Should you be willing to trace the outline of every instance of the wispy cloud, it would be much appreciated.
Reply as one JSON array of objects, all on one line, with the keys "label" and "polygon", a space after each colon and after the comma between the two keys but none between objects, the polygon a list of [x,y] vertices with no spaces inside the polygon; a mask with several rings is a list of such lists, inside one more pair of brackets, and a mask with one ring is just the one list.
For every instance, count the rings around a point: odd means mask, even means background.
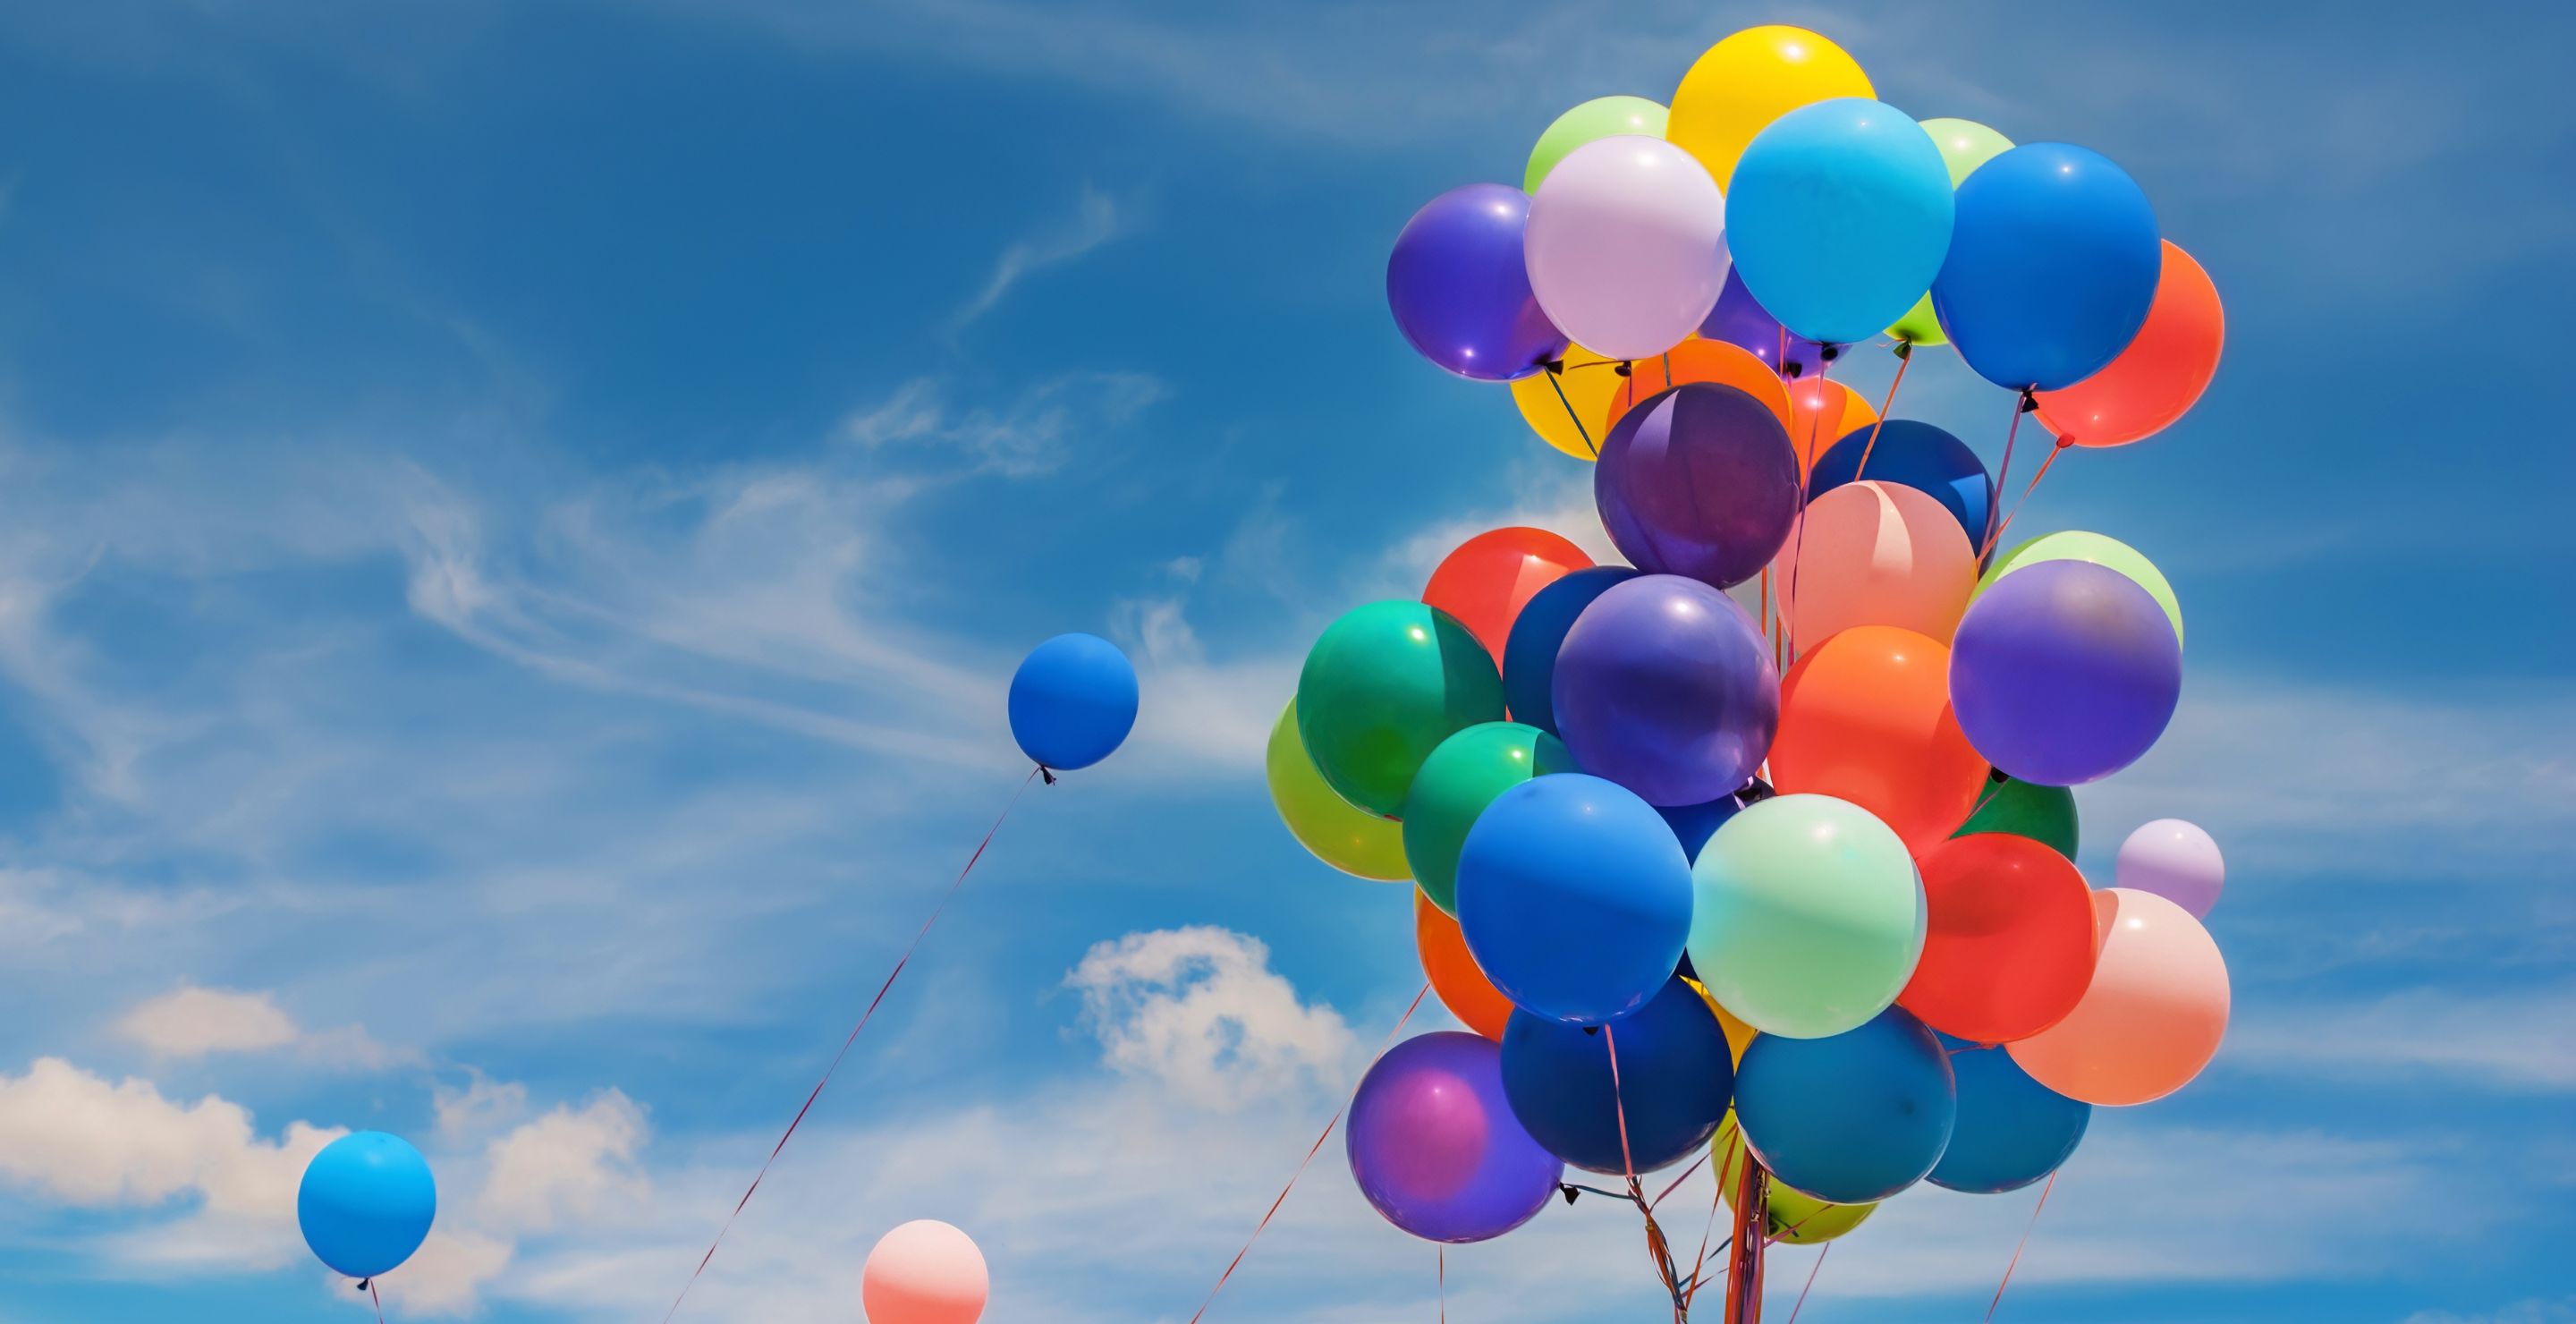
[{"label": "wispy cloud", "polygon": [[291,1048],[309,1060],[333,1066],[370,1070],[418,1058],[378,1043],[359,1024],[314,1031],[301,1027],[266,993],[183,986],[138,1005],[116,1023],[117,1032],[159,1057],[188,1060],[213,1054],[248,1053]]},{"label": "wispy cloud", "polygon": [[2294,1003],[2263,1007],[2232,1028],[2223,1060],[2232,1070],[2290,1076],[2374,1080],[2437,1078],[2452,1085],[2547,1093],[2576,1092],[2576,1044],[2563,1034],[2535,1031],[2535,1027],[2576,1025],[2576,989],[2558,987],[2509,992],[2475,993],[2436,988],[2415,989],[2358,1001]]},{"label": "wispy cloud", "polygon": [[1083,186],[1072,215],[1004,247],[983,287],[950,317],[950,334],[958,333],[993,310],[1028,276],[1072,261],[1134,231],[1133,205],[1124,206],[1088,181]]}]

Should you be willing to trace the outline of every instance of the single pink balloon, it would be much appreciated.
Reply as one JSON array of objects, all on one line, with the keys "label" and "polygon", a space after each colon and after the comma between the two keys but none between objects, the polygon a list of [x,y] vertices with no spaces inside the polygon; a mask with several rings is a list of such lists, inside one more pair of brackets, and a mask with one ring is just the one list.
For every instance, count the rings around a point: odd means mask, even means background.
[{"label": "single pink balloon", "polygon": [[2154,893],[2176,902],[2197,918],[2205,918],[2218,899],[2224,884],[2224,861],[2218,846],[2206,831],[2188,821],[2167,818],[2151,821],[2139,827],[2125,840],[2117,856],[2115,880],[2117,887]]},{"label": "single pink balloon", "polygon": [[1948,644],[1977,583],[1976,558],[1957,519],[1933,497],[1913,487],[1868,480],[1831,489],[1811,500],[1776,558],[1772,578],[1789,636],[1803,653],[1836,632],[1859,625],[1894,625]]},{"label": "single pink balloon", "polygon": [[2224,1036],[2230,1008],[2230,988],[2225,962],[2216,944],[2197,919],[2165,896],[2115,887],[2094,893],[2098,957],[2093,978],[2072,1012],[2050,1028],[2005,1046],[2017,1064],[2041,1084],[2063,1096],[2098,1105],[2136,1105],[2164,1097],[2191,1081],[2214,1056]]},{"label": "single pink balloon", "polygon": [[881,1238],[866,1259],[862,1280],[862,1303],[867,1324],[976,1324],[990,1293],[986,1262],[972,1239],[951,1224],[934,1220],[916,1220],[896,1227]]}]

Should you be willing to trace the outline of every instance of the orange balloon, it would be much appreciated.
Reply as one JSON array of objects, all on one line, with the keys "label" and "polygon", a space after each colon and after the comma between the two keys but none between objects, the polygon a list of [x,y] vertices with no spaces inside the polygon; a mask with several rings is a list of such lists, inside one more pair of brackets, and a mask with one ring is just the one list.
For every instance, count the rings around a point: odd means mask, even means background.
[{"label": "orange balloon", "polygon": [[1500,1043],[1514,1005],[1489,982],[1469,952],[1459,924],[1430,901],[1417,886],[1414,899],[1417,948],[1426,976],[1443,1004],[1463,1023],[1480,1035]]},{"label": "orange balloon", "polygon": [[1917,856],[1929,913],[1924,946],[1914,974],[1896,1001],[1934,1029],[1981,1044],[2007,1043],[2033,1035],[2064,1018],[2083,996],[2093,976],[2096,952],[2092,893],[2072,862],[2039,841],[2003,833],[1979,833],[1939,842]]},{"label": "orange balloon", "polygon": [[1952,713],[1949,696],[1950,648],[1920,633],[1887,625],[1863,625],[1835,633],[1797,659],[1782,683],[1779,722],[1769,756],[1774,787],[1783,794],[1816,792],[1861,806],[1887,824],[1918,855],[1945,841],[1971,811],[1988,778],[1987,764],[1969,743]]},{"label": "orange balloon", "polygon": [[1895,625],[1948,643],[1977,584],[1976,557],[1959,522],[1934,497],[1913,487],[1868,479],[1833,489],[1813,498],[1794,526],[1772,568],[1780,618],[1788,627],[1790,641],[1803,650],[1842,630],[1864,625]]},{"label": "orange balloon", "polygon": [[1766,404],[1786,428],[1794,422],[1789,393],[1783,379],[1767,364],[1747,350],[1724,341],[1695,338],[1683,341],[1664,355],[1634,361],[1611,398],[1601,436],[1635,403],[1678,384],[1705,382],[1734,386]]},{"label": "orange balloon", "polygon": [[2224,340],[2224,314],[2217,291],[2204,268],[2171,241],[2164,241],[2160,281],[2146,320],[2125,351],[2091,377],[2061,390],[2037,392],[2039,421],[2061,440],[2088,447],[2109,447],[2132,443],[2172,425],[2196,402],[2214,376]]},{"label": "orange balloon", "polygon": [[1877,410],[1843,384],[1821,377],[1799,379],[1785,387],[1793,408],[1790,431],[1793,447],[1800,458],[1802,474],[1811,468],[1818,457],[1849,432],[1878,421]]},{"label": "orange balloon", "polygon": [[2064,1096],[2099,1105],[2135,1105],[2164,1097],[2191,1081],[2213,1057],[2223,1038],[2230,1010],[2230,986],[2224,959],[2208,933],[2187,910],[2160,895],[2115,887],[2092,894],[2099,953],[2092,978],[2074,1009],[2054,1026],[2006,1046],[2013,1059],[2039,1083]]},{"label": "orange balloon", "polygon": [[1421,600],[1456,617],[1497,661],[1502,657],[1511,626],[1525,603],[1543,587],[1571,571],[1590,567],[1593,563],[1582,550],[1562,536],[1540,529],[1512,526],[1476,535],[1451,552],[1432,573]]}]

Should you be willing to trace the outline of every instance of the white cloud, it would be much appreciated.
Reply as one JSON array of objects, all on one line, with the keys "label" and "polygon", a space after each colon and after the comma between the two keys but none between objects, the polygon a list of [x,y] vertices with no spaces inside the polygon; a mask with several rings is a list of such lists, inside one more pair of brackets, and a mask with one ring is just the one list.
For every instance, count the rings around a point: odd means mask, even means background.
[{"label": "white cloud", "polygon": [[1082,995],[1086,1024],[1099,1039],[1107,1062],[1122,1071],[1138,1073],[1203,1106],[1237,1108],[1248,1100],[1295,1089],[1306,1082],[1338,1086],[1355,1042],[1337,1011],[1301,1002],[1293,985],[1268,968],[1268,948],[1255,938],[1206,925],[1125,935],[1093,946],[1065,981]]},{"label": "white cloud", "polygon": [[2576,1092],[2576,1041],[2561,1033],[2535,1032],[2534,1027],[2576,1025],[2576,989],[2560,987],[2513,993],[2465,993],[2435,988],[2413,989],[2366,1001],[2265,1005],[2231,1029],[2222,1062],[2234,1071],[2300,1075],[2329,1074],[2348,1079],[2437,1077],[2447,1082],[2542,1092]]},{"label": "white cloud", "polygon": [[910,380],[883,402],[845,417],[840,430],[846,439],[870,450],[900,443],[928,443],[953,447],[972,460],[980,471],[1025,478],[1053,470],[1066,461],[1069,446],[1105,430],[1124,426],[1170,393],[1161,378],[1137,372],[1087,372],[1041,379],[1001,406],[978,403],[958,410],[947,403],[948,388],[929,377]]},{"label": "white cloud", "polygon": [[1040,271],[1070,262],[1130,232],[1134,227],[1116,200],[1087,182],[1082,187],[1073,215],[1046,230],[1012,242],[1001,252],[983,288],[951,317],[951,333],[966,327],[996,307],[1021,280]]},{"label": "white cloud", "polygon": [[452,1231],[437,1227],[400,1268],[375,1280],[378,1293],[392,1306],[409,1313],[446,1316],[473,1315],[483,1307],[481,1292],[505,1271],[516,1253],[512,1243],[470,1230]]},{"label": "white cloud", "polygon": [[275,1003],[273,994],[182,986],[137,1006],[115,1025],[119,1034],[161,1056],[185,1059],[220,1053],[236,1053],[295,1047],[304,1057],[323,1064],[360,1069],[377,1069],[413,1057],[376,1042],[362,1027],[351,1025],[307,1033]]},{"label": "white cloud", "polygon": [[2554,1299],[2531,1298],[2515,1301],[2493,1310],[2470,1313],[2456,1313],[2449,1311],[2419,1311],[2405,1317],[2399,1324],[2576,1324],[2576,1297],[2562,1297]]},{"label": "white cloud", "polygon": [[599,1094],[578,1110],[562,1105],[492,1141],[486,1152],[487,1170],[477,1209],[485,1223],[491,1227],[545,1230],[565,1220],[593,1216],[611,1201],[630,1202],[646,1198],[650,1190],[634,1160],[647,1131],[643,1111],[621,1092],[612,1089]]}]

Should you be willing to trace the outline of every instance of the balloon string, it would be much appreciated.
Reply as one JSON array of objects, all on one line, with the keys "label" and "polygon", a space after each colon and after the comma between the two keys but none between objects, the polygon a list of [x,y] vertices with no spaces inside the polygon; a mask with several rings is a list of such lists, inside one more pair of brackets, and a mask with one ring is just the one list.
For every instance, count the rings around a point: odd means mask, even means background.
[{"label": "balloon string", "polygon": [[1017,787],[888,974],[765,1160],[664,1316],[664,1324],[673,1318],[783,1149],[799,1127],[902,972],[974,868],[1025,791],[1046,770],[1034,767]]},{"label": "balloon string", "polygon": [[2058,456],[2072,447],[2074,443],[2070,440],[2061,439],[2044,458],[2025,490],[1995,529],[1988,548],[1999,542],[2018,512],[2027,501]]},{"label": "balloon string", "polygon": [[1704,1151],[1701,1156],[1678,1177],[1673,1180],[1654,1200],[1653,1204],[1658,1206],[1707,1161],[1708,1155]]},{"label": "balloon string", "polygon": [[1789,574],[1780,598],[1780,610],[1785,659],[1775,653],[1775,669],[1795,662],[1797,654],[1793,622],[1794,602],[1803,562],[1804,529],[1813,461],[1814,429],[1824,407],[1823,387],[1827,383],[1833,363],[1829,358],[1820,368],[1817,379],[1817,417],[1810,419],[1808,446],[1802,454],[1802,470],[1799,481],[1799,512],[1796,535]]},{"label": "balloon string", "polygon": [[366,1280],[366,1286],[377,1320],[378,1324],[384,1324],[384,1314],[373,1276]]},{"label": "balloon string", "polygon": [[1811,1269],[1810,1274],[1793,1306],[1788,1324],[1794,1324],[1813,1285],[1825,1259],[1830,1252],[1833,1243],[1829,1241],[1825,1243]]},{"label": "balloon string", "polygon": [[1558,381],[1556,372],[1546,372],[1549,383],[1585,445],[1588,453],[1597,461],[1598,451],[1579,416],[1572,406]]},{"label": "balloon string", "polygon": [[1435,1243],[1437,1259],[1439,1303],[1439,1319],[1441,1324],[1445,1324],[1445,1244]]},{"label": "balloon string", "polygon": [[1685,1316],[1705,1277],[1705,1269],[1710,1256],[1709,1246],[1718,1210],[1722,1206],[1725,1187],[1723,1175],[1713,1174],[1715,1188],[1708,1218],[1704,1226],[1702,1243],[1694,1261],[1694,1268],[1690,1284],[1683,1298]]},{"label": "balloon string", "polygon": [[1644,1195],[1640,1181],[1635,1171],[1624,1107],[1624,1098],[1615,1040],[1615,1026],[1606,1023],[1600,1028],[1607,1050],[1613,1089],[1614,1109],[1621,1143],[1623,1170],[1629,1197],[1644,1217],[1648,1252],[1660,1279],[1672,1300],[1676,1322],[1683,1318],[1686,1307],[1662,1232]]},{"label": "balloon string", "polygon": [[2035,1206],[2029,1223],[2009,1262],[1985,1317],[1985,1321],[1991,1321],[2014,1271],[2053,1189],[2056,1173],[2052,1172]]},{"label": "balloon string", "polygon": [[1873,424],[1852,481],[1857,482],[1863,478],[1876,441],[1892,408],[1893,402],[1910,365],[1910,353],[1899,352],[1899,366],[1881,405],[1878,418]]},{"label": "balloon string", "polygon": [[[2005,489],[2005,480],[2009,478],[2019,424],[2023,416],[2035,407],[2035,397],[2026,389],[2016,399],[2002,459],[1995,480],[1995,491],[1999,493]],[[1987,530],[1978,548],[1978,557],[1981,561],[1992,548],[1999,532],[1996,522],[2001,507],[1991,502],[1987,518]]]}]

